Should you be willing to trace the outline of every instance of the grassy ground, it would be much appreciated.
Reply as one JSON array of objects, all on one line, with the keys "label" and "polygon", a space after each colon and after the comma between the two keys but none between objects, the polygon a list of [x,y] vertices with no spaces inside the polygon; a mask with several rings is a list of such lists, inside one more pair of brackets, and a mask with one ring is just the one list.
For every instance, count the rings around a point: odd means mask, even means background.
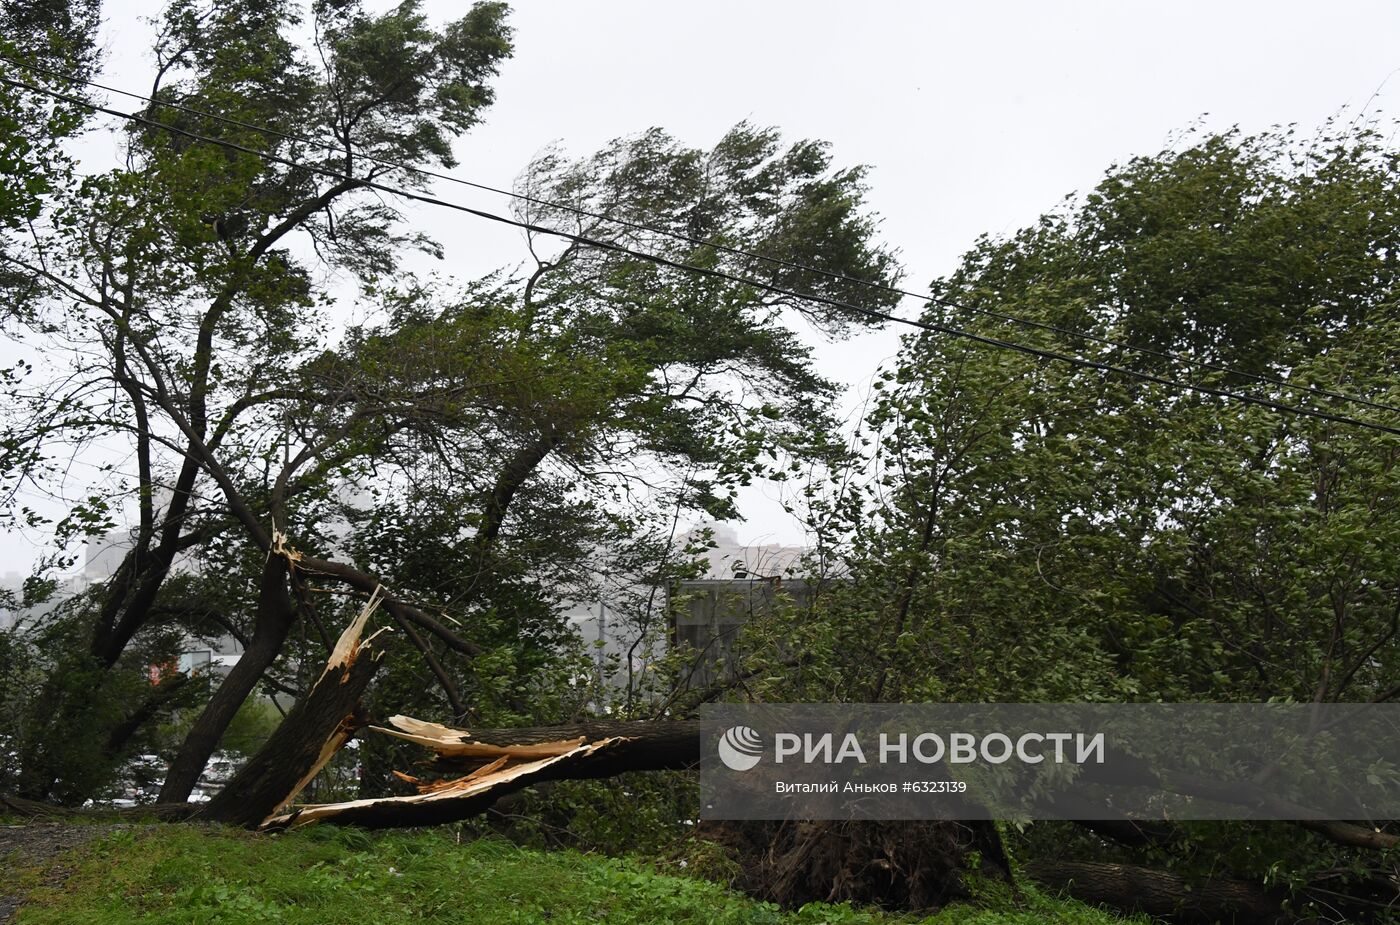
[{"label": "grassy ground", "polygon": [[530,923],[534,925],[648,925],[652,923],[728,923],[732,925],[885,925],[918,921],[936,925],[1122,925],[1122,920],[1083,906],[1030,893],[1017,902],[992,892],[977,906],[953,906],[930,918],[915,919],[838,906],[814,905],[786,913],[697,878],[664,874],[648,863],[570,852],[536,852],[493,838],[457,842],[443,831],[375,834],[327,827],[283,836],[255,836],[243,832],[172,825],[114,830],[42,863],[14,854],[0,860],[0,891],[28,894],[15,925],[251,925],[264,922],[291,925],[406,925],[410,923]]}]

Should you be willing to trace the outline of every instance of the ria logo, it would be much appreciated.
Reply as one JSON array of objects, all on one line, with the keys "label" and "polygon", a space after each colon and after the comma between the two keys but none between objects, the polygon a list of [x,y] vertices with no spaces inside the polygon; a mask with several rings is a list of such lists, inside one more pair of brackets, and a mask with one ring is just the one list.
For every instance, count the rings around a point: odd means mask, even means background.
[{"label": "ria logo", "polygon": [[760,760],[762,753],[762,739],[759,733],[747,726],[738,725],[730,728],[723,734],[718,744],[718,755],[724,765],[733,771],[745,771],[754,767]]}]

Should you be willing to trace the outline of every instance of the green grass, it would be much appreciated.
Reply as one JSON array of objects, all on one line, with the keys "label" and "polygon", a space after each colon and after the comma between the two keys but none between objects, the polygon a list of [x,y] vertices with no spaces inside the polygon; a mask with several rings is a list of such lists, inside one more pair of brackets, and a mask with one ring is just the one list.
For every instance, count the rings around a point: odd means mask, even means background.
[{"label": "green grass", "polygon": [[991,890],[977,906],[954,906],[924,920],[818,903],[787,913],[698,878],[662,874],[646,862],[564,851],[539,853],[492,837],[457,844],[448,832],[371,833],[327,827],[279,837],[172,825],[118,833],[59,859],[71,873],[61,886],[36,886],[37,878],[11,872],[32,888],[16,925],[252,925],[259,922],[292,925],[406,925],[410,923],[529,923],[533,925],[646,925],[650,923],[727,923],[731,925],[879,925],[920,922],[936,925],[1121,925],[1122,920],[1078,904],[1049,899],[1033,892],[1014,901],[1003,891]]}]

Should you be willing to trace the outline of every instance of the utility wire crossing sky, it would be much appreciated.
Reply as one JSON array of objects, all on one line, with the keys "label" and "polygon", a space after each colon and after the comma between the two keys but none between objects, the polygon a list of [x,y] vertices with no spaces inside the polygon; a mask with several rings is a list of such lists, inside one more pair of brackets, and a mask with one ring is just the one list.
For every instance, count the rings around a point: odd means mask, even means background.
[{"label": "utility wire crossing sky", "polygon": [[[831,272],[624,219],[447,174],[361,153],[358,158],[384,167],[444,181],[614,224],[632,230],[643,231],[715,250],[870,288],[882,292],[988,317],[1029,328],[1050,331],[1065,336],[1283,388],[1290,391],[1345,401],[1380,410],[1400,412],[1400,407],[1347,394],[1233,369],[1178,353],[1137,346],[1056,325],[1031,320],[934,295]],[[338,153],[336,145],[121,89],[30,64],[0,53],[0,59],[32,72],[135,99],[157,106]],[[460,205],[432,200],[404,190],[381,185],[373,188],[436,205],[446,205],[529,230],[615,250],[621,249],[588,238],[524,222],[508,220]],[[198,140],[259,154],[241,146],[180,129],[137,115],[93,107],[99,111],[167,130]],[[854,306],[842,306],[901,324],[909,321]],[[657,256],[633,254],[655,262],[671,262]],[[347,180],[350,176],[319,171],[325,175]],[[1133,373],[1110,366],[1095,366],[1099,369]],[[1223,398],[1233,393],[1206,390]],[[49,92],[24,83],[25,88],[43,93]],[[1039,352],[1045,358],[1063,358],[1055,354]],[[1300,412],[1287,406],[1270,405],[1278,409]],[[1178,388],[1194,388],[1187,384],[1172,382]],[[687,265],[683,268],[700,272],[700,268]],[[802,298],[824,301],[805,293]],[[86,104],[65,96],[70,101]]]},{"label": "utility wire crossing sky", "polygon": [[[261,158],[266,161],[300,169],[425,204],[453,209],[487,220],[621,254],[675,269],[749,286],[775,294],[837,308],[880,321],[896,323],[1054,361],[1262,407],[1274,411],[1315,418],[1400,436],[1399,428],[1204,385],[1179,381],[1155,374],[989,336],[948,325],[917,319],[902,318],[882,311],[811,293],[803,292],[719,270],[685,263],[612,242],[500,215],[376,181],[352,176],[319,165],[309,164],[156,121],[137,114],[125,113],[66,94],[8,78],[0,78],[0,82],[92,109],[91,110]],[[747,256],[757,256],[744,251],[736,251]]]}]

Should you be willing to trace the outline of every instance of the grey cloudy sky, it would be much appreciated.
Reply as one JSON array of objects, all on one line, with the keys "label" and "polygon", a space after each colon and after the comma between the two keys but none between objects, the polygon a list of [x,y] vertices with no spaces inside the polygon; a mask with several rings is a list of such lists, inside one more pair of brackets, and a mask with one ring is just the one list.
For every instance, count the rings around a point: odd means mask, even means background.
[{"label": "grey cloudy sky", "polygon": [[[883,237],[901,251],[913,289],[948,271],[977,234],[1010,232],[1052,207],[1070,192],[1087,188],[1114,161],[1159,150],[1191,123],[1254,130],[1292,122],[1309,131],[1337,112],[1378,114],[1400,95],[1400,42],[1400,4],[1389,2],[862,2],[572,2],[519,0],[512,4],[517,51],[497,79],[497,101],[482,124],[458,145],[461,177],[506,188],[532,155],[556,140],[572,154],[588,154],[611,138],[660,125],[688,144],[710,145],[741,118],[779,127],[789,136],[828,139],[840,164],[869,164],[870,202],[883,217]],[[466,276],[527,259],[521,235],[456,213],[424,207],[411,210],[414,221],[447,245],[445,271]],[[159,3],[107,3],[108,82],[134,91],[149,86],[148,27],[141,22]],[[855,345],[818,348],[825,372],[859,388],[898,346],[895,334],[864,335]],[[743,499],[751,519],[738,530],[746,541],[794,541],[801,533],[758,488]],[[444,197],[500,211],[508,206],[498,198],[440,183]],[[35,551],[30,542],[9,536],[1,547],[9,570],[24,567]],[[460,15],[462,3],[426,0],[424,9],[437,22]]]}]

